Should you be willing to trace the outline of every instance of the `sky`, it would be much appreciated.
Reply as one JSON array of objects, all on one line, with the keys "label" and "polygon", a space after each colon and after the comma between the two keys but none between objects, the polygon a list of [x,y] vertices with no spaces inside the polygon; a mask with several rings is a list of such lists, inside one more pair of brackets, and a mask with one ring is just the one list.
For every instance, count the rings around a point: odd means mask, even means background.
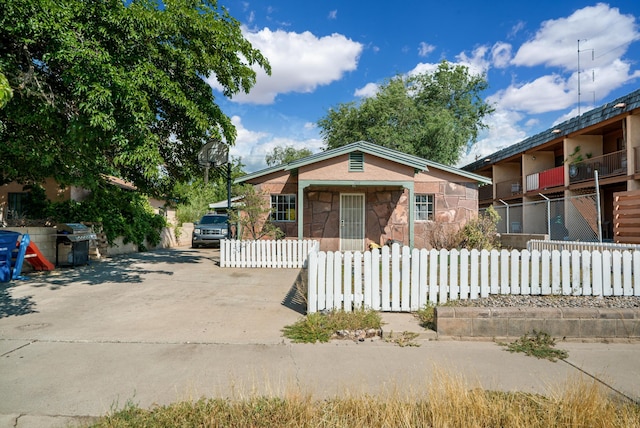
[{"label": "sky", "polygon": [[257,82],[249,94],[239,94],[230,99],[222,94],[214,76],[208,78],[217,102],[237,127],[237,139],[229,154],[242,158],[247,173],[266,167],[265,156],[277,146],[307,148],[316,153],[325,147],[316,123],[333,107],[374,95],[378,86],[391,77],[433,70],[443,60],[467,66],[472,73],[485,74],[489,87],[481,96],[496,109],[485,121],[489,128],[480,134],[477,142],[460,160],[456,166],[462,166],[545,130],[558,123],[638,89],[640,84],[640,0],[597,2],[562,0],[515,1],[511,0],[406,1],[382,2],[374,0],[320,1],[305,2],[288,0],[246,1],[224,0],[219,3],[242,25],[244,37],[266,56],[272,67],[271,77],[257,69]]}]

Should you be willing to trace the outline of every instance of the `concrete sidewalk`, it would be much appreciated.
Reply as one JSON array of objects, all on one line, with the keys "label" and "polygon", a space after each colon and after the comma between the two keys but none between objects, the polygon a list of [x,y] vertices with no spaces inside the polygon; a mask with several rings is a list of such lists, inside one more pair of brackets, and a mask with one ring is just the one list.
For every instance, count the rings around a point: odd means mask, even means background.
[{"label": "concrete sidewalk", "polygon": [[[423,391],[437,370],[464,376],[472,387],[546,393],[575,376],[594,376],[627,397],[640,401],[640,343],[558,343],[558,347],[569,351],[568,361],[555,363],[509,353],[493,342],[435,341],[424,335],[419,347],[402,347],[379,340],[360,342],[333,342],[325,344],[292,344],[281,336],[281,328],[298,320],[301,308],[290,292],[298,274],[296,270],[257,269],[221,269],[215,264],[216,250],[181,250],[135,254],[79,268],[34,276],[27,281],[0,285],[0,427],[43,427],[82,423],[84,417],[96,417],[122,407],[129,401],[144,407],[207,396],[241,397],[250,394],[282,394],[296,390],[320,398],[346,394]],[[421,331],[411,314],[384,314],[385,331]]]}]

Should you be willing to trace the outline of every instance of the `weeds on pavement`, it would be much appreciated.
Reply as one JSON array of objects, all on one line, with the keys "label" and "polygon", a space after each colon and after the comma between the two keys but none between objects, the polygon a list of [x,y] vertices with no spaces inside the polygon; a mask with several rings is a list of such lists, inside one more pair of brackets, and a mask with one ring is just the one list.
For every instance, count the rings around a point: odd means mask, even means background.
[{"label": "weeds on pavement", "polygon": [[526,334],[515,341],[511,343],[499,343],[500,345],[505,346],[509,352],[521,352],[528,356],[533,356],[540,359],[547,359],[551,361],[555,361],[558,359],[565,359],[568,355],[567,351],[554,348],[555,344],[555,340],[548,334],[544,332],[538,332],[534,330],[532,334]]}]

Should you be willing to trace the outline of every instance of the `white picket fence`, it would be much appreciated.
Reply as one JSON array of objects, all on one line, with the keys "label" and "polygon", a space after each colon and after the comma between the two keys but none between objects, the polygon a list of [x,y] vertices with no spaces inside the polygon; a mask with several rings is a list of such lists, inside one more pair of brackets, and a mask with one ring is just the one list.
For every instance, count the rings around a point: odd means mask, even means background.
[{"label": "white picket fence", "polygon": [[481,298],[499,294],[532,295],[640,296],[640,251],[580,251],[476,250],[440,250],[412,249],[394,244],[390,250],[387,246],[363,253],[313,252],[309,254],[308,269],[308,312],[336,309],[348,311],[362,307],[385,311],[400,312],[416,311],[429,302],[442,304],[449,300]]},{"label": "white picket fence", "polygon": [[220,244],[220,267],[267,268],[302,268],[306,266],[307,259],[310,252],[317,253],[319,250],[319,242],[315,240],[223,240]]}]

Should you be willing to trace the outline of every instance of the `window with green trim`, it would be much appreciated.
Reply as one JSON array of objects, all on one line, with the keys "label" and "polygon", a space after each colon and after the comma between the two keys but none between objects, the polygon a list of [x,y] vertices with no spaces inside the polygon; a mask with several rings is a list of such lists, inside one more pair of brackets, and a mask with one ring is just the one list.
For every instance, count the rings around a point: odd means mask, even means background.
[{"label": "window with green trim", "polygon": [[271,195],[271,217],[272,221],[296,221],[296,194],[277,194],[275,195]]},{"label": "window with green trim", "polygon": [[415,194],[415,217],[414,215],[415,221],[424,221],[433,220],[434,216],[434,194]]}]

